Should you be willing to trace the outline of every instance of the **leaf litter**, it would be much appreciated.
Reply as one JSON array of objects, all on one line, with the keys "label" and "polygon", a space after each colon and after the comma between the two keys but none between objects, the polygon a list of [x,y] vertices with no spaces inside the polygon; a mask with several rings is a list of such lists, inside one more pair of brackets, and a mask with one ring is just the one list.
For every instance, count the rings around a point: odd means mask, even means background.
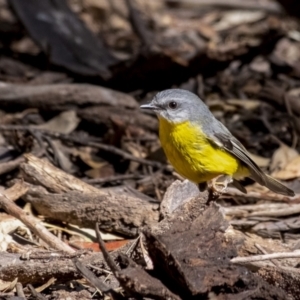
[{"label": "leaf litter", "polygon": [[[237,299],[299,299],[299,259],[297,250],[299,243],[299,195],[300,191],[299,100],[300,78],[299,23],[296,3],[294,9],[281,1],[286,11],[275,1],[180,1],[100,0],[63,1],[57,6],[51,1],[23,3],[19,0],[12,1],[10,6],[3,0],[0,6],[1,57],[0,62],[0,205],[6,213],[0,221],[0,231],[2,235],[0,269],[1,293],[6,297],[15,296],[81,299],[96,298],[141,299],[191,299],[195,297],[222,299],[233,297]],[[160,90],[175,87],[184,88],[196,93],[206,102],[212,111],[249,150],[253,159],[264,171],[281,180],[297,193],[293,199],[274,194],[248,180],[242,181],[249,193],[243,194],[231,188],[214,203],[204,204],[210,196],[207,192],[199,194],[194,185],[185,181],[175,181],[180,177],[167,162],[158,142],[156,117],[138,110],[139,104],[147,102]],[[100,230],[110,252],[106,253],[99,236],[94,233],[97,222]],[[20,221],[28,226],[24,234],[19,230]],[[57,26],[57,14],[61,16],[61,26]],[[291,19],[285,11],[291,12],[297,18]],[[33,18],[37,11],[42,18]]]}]

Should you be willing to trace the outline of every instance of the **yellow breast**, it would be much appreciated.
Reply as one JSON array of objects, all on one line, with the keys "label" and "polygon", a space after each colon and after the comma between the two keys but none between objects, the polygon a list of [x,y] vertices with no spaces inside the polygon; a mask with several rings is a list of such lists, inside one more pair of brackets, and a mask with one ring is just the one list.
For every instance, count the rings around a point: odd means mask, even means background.
[{"label": "yellow breast", "polygon": [[182,176],[196,183],[204,182],[210,180],[219,175],[233,175],[239,173],[240,165],[239,161],[229,153],[212,144],[204,135],[199,125],[194,125],[189,122],[185,122],[177,124],[171,123],[162,118],[159,118],[159,133],[161,144],[168,159],[178,173]]}]

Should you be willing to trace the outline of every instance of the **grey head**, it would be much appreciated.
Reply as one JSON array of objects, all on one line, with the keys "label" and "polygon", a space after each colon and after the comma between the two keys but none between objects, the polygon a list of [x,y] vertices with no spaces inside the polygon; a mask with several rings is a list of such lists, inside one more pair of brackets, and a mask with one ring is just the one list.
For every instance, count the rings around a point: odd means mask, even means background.
[{"label": "grey head", "polygon": [[212,114],[202,100],[196,95],[186,90],[180,89],[169,89],[158,93],[152,100],[149,104],[141,105],[141,109],[147,109],[152,110],[160,117],[164,118],[170,122],[177,123],[185,122],[185,121],[205,123],[209,122],[213,116]]}]

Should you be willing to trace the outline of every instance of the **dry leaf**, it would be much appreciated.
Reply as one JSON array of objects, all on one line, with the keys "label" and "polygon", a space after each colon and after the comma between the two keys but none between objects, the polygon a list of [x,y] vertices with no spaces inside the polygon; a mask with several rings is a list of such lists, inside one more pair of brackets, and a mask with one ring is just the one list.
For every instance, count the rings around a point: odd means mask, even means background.
[{"label": "dry leaf", "polygon": [[299,155],[288,163],[285,167],[285,168],[276,172],[273,172],[272,175],[273,176],[276,178],[283,180],[286,180],[295,178],[300,177],[300,155]]},{"label": "dry leaf", "polygon": [[271,74],[271,69],[270,62],[261,56],[259,56],[254,59],[253,60],[249,65],[249,69],[255,72],[265,74]]},{"label": "dry leaf", "polygon": [[78,125],[80,121],[75,111],[65,111],[60,114],[49,121],[43,124],[35,126],[33,127],[35,128],[56,132],[63,134],[69,134],[75,130]]},{"label": "dry leaf", "polygon": [[35,289],[37,293],[40,293],[50,286],[55,283],[56,280],[57,279],[53,277],[51,278],[44,284],[36,288]]},{"label": "dry leaf", "polygon": [[[91,249],[95,252],[100,252],[99,244],[94,242],[87,242],[79,241],[75,241],[71,243],[73,244],[72,245],[79,247],[77,248],[86,249]],[[116,250],[120,248],[128,243],[128,240],[122,240],[118,241],[113,241],[105,243],[105,246],[108,251],[112,251]]]},{"label": "dry leaf", "polygon": [[19,227],[24,227],[24,224],[19,220],[14,217],[11,216],[6,214],[7,213],[1,213],[0,216],[0,232],[4,234],[8,234],[14,231]]},{"label": "dry leaf", "polygon": [[114,169],[112,165],[108,163],[106,163],[106,164],[101,167],[102,168],[92,169],[85,171],[85,175],[89,177],[90,178],[105,178],[110,177],[115,175]]},{"label": "dry leaf", "polygon": [[8,246],[13,240],[11,236],[7,234],[2,234],[4,233],[0,232],[0,251],[6,251],[8,247]]},{"label": "dry leaf", "polygon": [[213,27],[216,31],[227,30],[238,25],[256,22],[264,18],[266,14],[262,11],[247,11],[235,10],[233,11],[224,12],[222,17],[220,21],[216,23]]},{"label": "dry leaf", "polygon": [[293,65],[298,62],[300,58],[299,47],[300,43],[298,42],[291,41],[291,40],[287,38],[283,38],[278,41],[278,42],[274,51],[273,54],[279,62],[287,64],[291,66],[295,66]]},{"label": "dry leaf", "polygon": [[263,168],[269,166],[270,160],[270,158],[266,158],[261,156],[250,153],[249,155],[252,160],[260,167]]},{"label": "dry leaf", "polygon": [[15,287],[16,284],[18,280],[18,278],[15,278],[12,282],[8,282],[6,281],[0,280],[0,292],[7,292],[12,291]]},{"label": "dry leaf", "polygon": [[226,102],[226,103],[240,107],[244,108],[246,110],[253,110],[260,106],[261,104],[261,102],[257,100],[247,99],[228,99]]},{"label": "dry leaf", "polygon": [[[80,236],[86,241],[91,241],[96,239],[96,234],[94,229],[86,228],[80,228],[79,226],[71,224],[67,224],[67,227],[68,233],[75,235]],[[119,240],[123,240],[124,238],[113,234],[111,233],[104,233],[100,231],[101,235],[101,237],[104,241]]]},{"label": "dry leaf", "polygon": [[76,153],[85,164],[93,169],[100,169],[109,163],[106,162],[98,156],[93,153],[91,148],[87,147],[84,148],[80,148],[82,149],[76,151]]},{"label": "dry leaf", "polygon": [[215,111],[221,110],[223,116],[223,112],[233,112],[237,110],[237,108],[234,103],[234,105],[232,105],[226,101],[225,101],[218,99],[207,99],[206,102],[212,112],[213,111],[215,114]]},{"label": "dry leaf", "polygon": [[299,154],[296,150],[290,147],[289,147],[283,143],[281,143],[280,147],[274,152],[271,163],[270,168],[271,171],[273,176],[275,176],[274,173],[275,171],[275,173],[280,170],[284,169],[290,161],[297,157]]},{"label": "dry leaf", "polygon": [[5,213],[1,213],[0,216],[0,251],[6,251],[8,247],[8,246],[13,240],[11,236],[8,234],[14,232],[17,228],[22,227],[24,227],[24,224],[19,220]]}]

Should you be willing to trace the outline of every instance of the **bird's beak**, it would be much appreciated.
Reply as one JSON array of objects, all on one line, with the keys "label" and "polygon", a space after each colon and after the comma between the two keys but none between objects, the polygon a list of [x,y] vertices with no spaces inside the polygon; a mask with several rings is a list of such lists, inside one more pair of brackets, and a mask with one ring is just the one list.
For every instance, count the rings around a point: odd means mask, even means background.
[{"label": "bird's beak", "polygon": [[152,103],[148,103],[150,104],[144,104],[140,106],[141,109],[154,110],[158,109],[159,108]]}]

